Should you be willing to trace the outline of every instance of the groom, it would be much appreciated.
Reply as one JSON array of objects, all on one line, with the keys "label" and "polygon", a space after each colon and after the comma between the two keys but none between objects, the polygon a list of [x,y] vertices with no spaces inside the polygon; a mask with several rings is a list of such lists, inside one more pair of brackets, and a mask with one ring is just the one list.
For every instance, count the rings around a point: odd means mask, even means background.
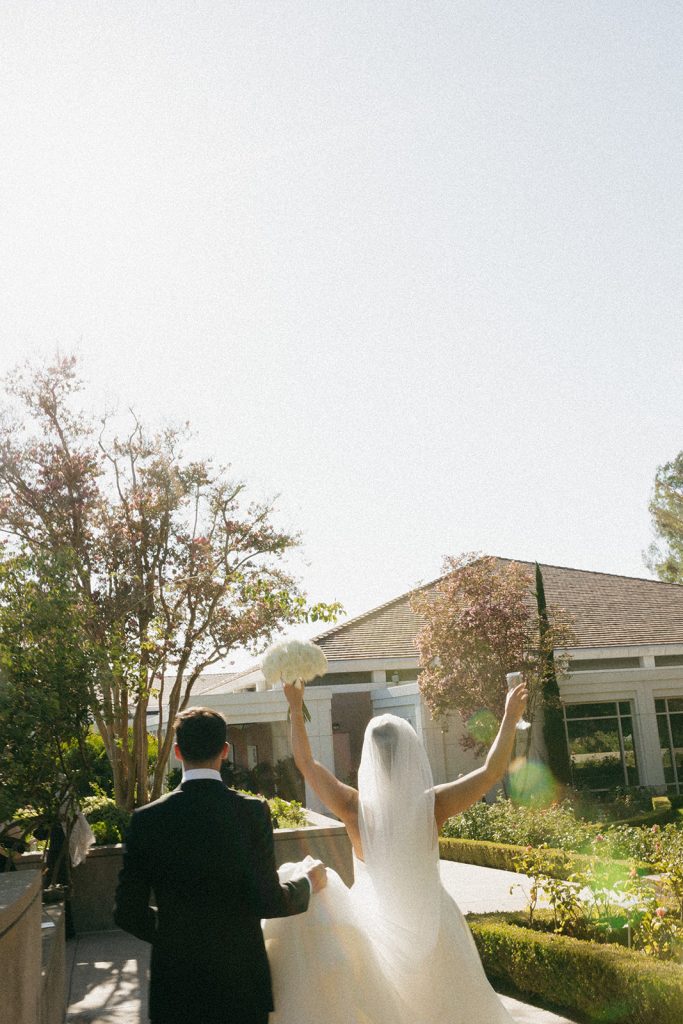
[{"label": "groom", "polygon": [[[229,750],[224,716],[208,708],[195,707],[182,712],[176,720],[176,756],[183,761],[183,779],[178,789],[133,812],[116,897],[114,920],[123,929],[152,944],[149,1005],[151,1024],[266,1024],[273,1006],[270,976],[260,921],[264,918],[288,916],[306,911],[310,895],[326,885],[325,867],[319,861],[300,879],[281,885],[276,871],[271,820],[267,803],[260,799],[244,797],[224,786],[219,769]],[[149,906],[150,893],[154,893],[156,910]]]}]

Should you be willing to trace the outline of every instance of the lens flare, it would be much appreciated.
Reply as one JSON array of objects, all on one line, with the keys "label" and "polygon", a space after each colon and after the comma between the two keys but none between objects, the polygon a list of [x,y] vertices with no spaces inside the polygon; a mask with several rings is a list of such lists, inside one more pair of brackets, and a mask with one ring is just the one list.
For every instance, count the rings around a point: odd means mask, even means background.
[{"label": "lens flare", "polygon": [[471,738],[478,743],[489,745],[493,742],[498,731],[499,725],[498,721],[493,713],[486,709],[481,709],[471,715],[466,724],[467,731]]},{"label": "lens flare", "polygon": [[509,795],[514,802],[526,806],[549,806],[560,794],[560,790],[552,773],[548,767],[541,762],[519,758],[510,765],[509,780]]}]

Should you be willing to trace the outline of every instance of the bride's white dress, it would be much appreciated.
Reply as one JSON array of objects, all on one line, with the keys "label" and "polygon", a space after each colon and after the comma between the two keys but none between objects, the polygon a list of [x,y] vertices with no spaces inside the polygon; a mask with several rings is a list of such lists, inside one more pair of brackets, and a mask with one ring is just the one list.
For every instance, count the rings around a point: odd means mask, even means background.
[{"label": "bride's white dress", "polygon": [[[512,1020],[486,978],[474,941],[461,911],[440,882],[431,772],[423,749],[409,723],[386,714],[369,722],[359,774],[359,818],[364,860],[354,859],[355,881],[350,890],[329,867],[327,888],[314,896],[306,914],[263,922],[272,972],[275,1010],[270,1019],[273,1024],[512,1024]],[[305,865],[285,865],[279,870],[284,880],[293,877]]]}]

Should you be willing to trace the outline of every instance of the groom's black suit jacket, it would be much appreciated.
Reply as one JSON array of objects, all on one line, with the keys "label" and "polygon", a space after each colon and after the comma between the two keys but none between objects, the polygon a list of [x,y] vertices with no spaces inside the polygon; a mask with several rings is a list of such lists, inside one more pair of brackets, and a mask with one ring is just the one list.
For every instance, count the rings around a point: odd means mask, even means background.
[{"label": "groom's black suit jacket", "polygon": [[[123,929],[152,944],[149,1010],[153,1024],[235,1024],[273,1009],[270,976],[260,920],[304,912],[311,892],[307,878],[281,885],[276,872],[271,820],[267,804],[260,799],[243,797],[214,779],[185,781],[177,790],[133,813],[116,895],[115,922]],[[157,909],[148,906],[152,891]]]}]

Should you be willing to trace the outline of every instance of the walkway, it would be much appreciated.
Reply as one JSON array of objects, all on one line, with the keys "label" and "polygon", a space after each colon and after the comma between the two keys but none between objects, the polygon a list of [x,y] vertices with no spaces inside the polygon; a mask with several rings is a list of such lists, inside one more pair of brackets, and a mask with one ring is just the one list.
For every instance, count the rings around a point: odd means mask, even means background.
[{"label": "walkway", "polygon": [[[67,976],[69,980],[69,1007],[67,1017],[68,1024],[144,1024],[146,1020],[148,946],[122,931],[87,933],[67,944]],[[465,913],[520,909],[526,901],[518,890],[510,894],[510,887],[520,882],[521,876],[512,873],[441,861],[443,883]],[[503,1001],[517,1024],[573,1024],[565,1018],[503,996]],[[469,1024],[488,1024],[484,1021],[472,1020]],[[326,1024],[322,1016],[319,1024]]]}]

